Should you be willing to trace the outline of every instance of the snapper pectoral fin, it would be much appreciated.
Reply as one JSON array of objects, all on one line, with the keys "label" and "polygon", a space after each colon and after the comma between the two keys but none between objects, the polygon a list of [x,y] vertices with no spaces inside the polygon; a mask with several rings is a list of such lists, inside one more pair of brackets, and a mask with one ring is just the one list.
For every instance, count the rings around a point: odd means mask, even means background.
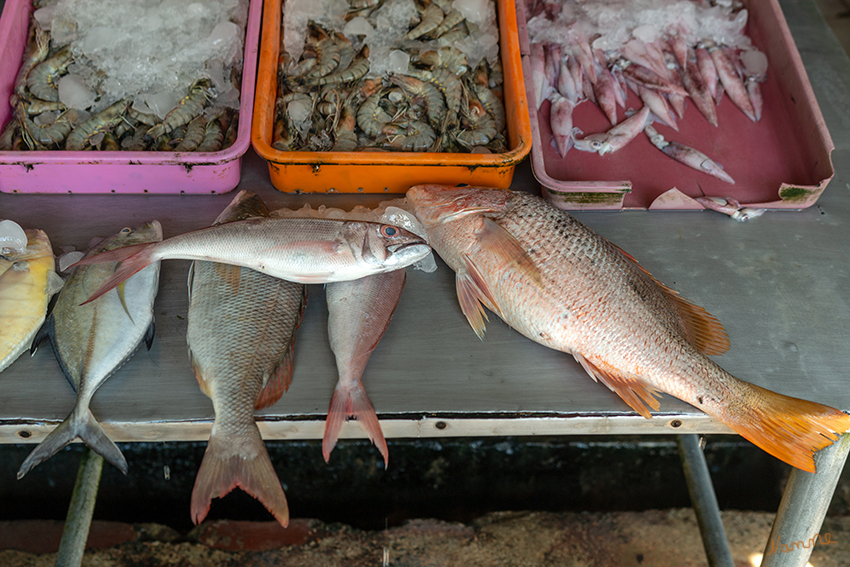
[{"label": "snapper pectoral fin", "polygon": [[656,412],[659,408],[659,401],[655,398],[661,395],[659,391],[640,380],[627,377],[613,371],[601,368],[578,353],[573,353],[574,357],[595,381],[601,382],[623,399],[629,406],[645,418],[650,419],[649,407]]},{"label": "snapper pectoral fin", "polygon": [[456,274],[456,289],[460,306],[470,325],[478,337],[483,340],[485,329],[485,322],[489,320],[482,304],[486,303],[495,313],[500,314],[498,306],[481,274],[468,255],[464,255],[465,269]]},{"label": "snapper pectoral fin", "polygon": [[519,271],[542,287],[542,279],[539,271],[533,260],[515,237],[490,218],[482,217],[482,224],[476,229],[475,234],[481,247],[490,253],[500,258],[513,268]]}]

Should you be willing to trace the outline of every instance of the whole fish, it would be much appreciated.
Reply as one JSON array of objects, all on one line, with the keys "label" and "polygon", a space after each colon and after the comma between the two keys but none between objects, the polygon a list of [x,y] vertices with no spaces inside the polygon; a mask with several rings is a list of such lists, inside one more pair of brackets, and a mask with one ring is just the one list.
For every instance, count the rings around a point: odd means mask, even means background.
[{"label": "whole fish", "polygon": [[85,258],[77,264],[84,265],[106,262],[121,262],[120,268],[87,301],[93,300],[152,262],[167,259],[207,260],[251,268],[272,276],[302,283],[324,283],[349,280],[402,268],[423,259],[431,251],[424,239],[402,228],[380,223],[317,218],[252,218],[222,224],[178,235],[156,243],[136,245]]},{"label": "whole fish", "polygon": [[605,384],[646,419],[659,407],[658,392],[665,392],[699,408],[777,458],[806,471],[815,472],[813,452],[826,447],[850,427],[850,415],[821,404],[791,398],[734,378],[706,356],[725,353],[730,342],[719,321],[650,276],[633,258],[565,212],[526,192],[424,185],[412,187],[406,195],[417,217],[425,224],[430,244],[456,273],[460,307],[478,336],[484,333],[484,305],[521,334],[545,346],[573,355],[593,378]]},{"label": "whole fish", "polygon": [[29,229],[25,231],[26,243],[25,249],[21,252],[7,248],[0,248],[0,372],[13,363],[30,345],[38,330],[44,322],[50,297],[60,289],[63,281],[55,272],[55,260],[50,242],[46,234],[41,230]]},{"label": "whole fish", "polygon": [[[192,492],[191,515],[194,523],[200,523],[209,512],[212,497],[222,497],[238,486],[259,500],[284,527],[288,524],[289,514],[285,496],[254,419],[254,411],[275,404],[291,382],[293,349],[295,332],[300,323],[306,297],[306,286],[267,275],[248,268],[206,261],[194,261],[190,269],[187,341],[194,373],[203,392],[213,400],[215,419],[205,454]],[[269,210],[255,193],[241,191],[215,221],[224,223],[251,217],[268,216]]]},{"label": "whole fish", "polygon": [[344,421],[349,417],[355,417],[382,455],[386,466],[388,462],[388,449],[375,410],[364,389],[361,378],[370,356],[387,329],[394,311],[399,301],[406,277],[405,269],[401,269],[383,274],[378,274],[347,282],[327,283],[326,292],[328,311],[328,331],[331,348],[335,356],[339,377],[330,405],[323,440],[323,455],[327,462],[337,441]]},{"label": "whole fish", "polygon": [[[105,381],[132,356],[143,341],[150,347],[153,337],[153,305],[158,286],[159,266],[156,262],[125,282],[117,291],[85,305],[79,305],[115,271],[116,265],[77,266],[69,275],[46,322],[35,338],[35,345],[45,338],[49,338],[63,372],[77,393],[75,406],[70,415],[37,446],[22,464],[17,475],[19,479],[35,466],[47,459],[77,438],[126,474],[127,464],[124,456],[95,419],[89,407],[92,396]],[[152,221],[135,228],[125,228],[89,250],[86,257],[123,246],[156,241],[163,237],[159,221]]]}]

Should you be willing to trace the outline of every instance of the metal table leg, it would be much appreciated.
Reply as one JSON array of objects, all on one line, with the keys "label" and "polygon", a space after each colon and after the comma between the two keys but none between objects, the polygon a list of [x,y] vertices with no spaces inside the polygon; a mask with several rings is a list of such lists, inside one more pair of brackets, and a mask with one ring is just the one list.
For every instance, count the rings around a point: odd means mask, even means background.
[{"label": "metal table leg", "polygon": [[815,545],[827,545],[831,539],[831,534],[820,534],[819,532],[850,449],[850,434],[845,434],[837,442],[815,454],[816,474],[809,473],[796,469],[792,471],[781,501],[764,553],[762,567],[805,567]]},{"label": "metal table leg", "polygon": [[733,567],[733,560],[721,519],[719,509],[708,469],[703,452],[699,445],[699,437],[695,434],[677,435],[677,443],[693,508],[696,514],[701,535],[710,567]]}]

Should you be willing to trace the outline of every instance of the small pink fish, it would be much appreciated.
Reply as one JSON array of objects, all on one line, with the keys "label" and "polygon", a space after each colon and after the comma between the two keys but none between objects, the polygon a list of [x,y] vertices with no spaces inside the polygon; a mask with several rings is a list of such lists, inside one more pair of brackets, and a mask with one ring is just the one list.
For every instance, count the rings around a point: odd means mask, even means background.
[{"label": "small pink fish", "polygon": [[351,281],[328,284],[326,288],[328,311],[328,331],[331,348],[334,353],[339,374],[339,380],[331,400],[322,445],[324,459],[328,461],[331,453],[337,442],[343,424],[348,417],[354,416],[381,453],[386,467],[388,463],[388,449],[375,410],[364,389],[361,379],[370,356],[389,326],[390,320],[399,301],[406,277],[405,269]]},{"label": "small pink fish", "polygon": [[606,133],[593,134],[586,136],[580,140],[576,139],[573,143],[575,148],[581,151],[596,152],[603,155],[617,151],[626,145],[640,133],[651,121],[651,114],[648,106],[644,106],[639,111],[610,129]]},{"label": "small pink fish", "polygon": [[652,126],[647,125],[644,131],[654,145],[663,152],[670,157],[681,163],[701,172],[706,173],[731,184],[735,183],[734,179],[724,171],[722,167],[704,154],[694,149],[676,142],[672,142],[665,140]]}]

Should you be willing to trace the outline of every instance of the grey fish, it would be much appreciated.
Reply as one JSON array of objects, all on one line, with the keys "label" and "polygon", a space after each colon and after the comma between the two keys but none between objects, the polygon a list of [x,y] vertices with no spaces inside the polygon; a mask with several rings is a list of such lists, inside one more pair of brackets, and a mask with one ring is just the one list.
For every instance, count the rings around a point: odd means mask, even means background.
[{"label": "grey fish", "polygon": [[[193,489],[191,511],[193,522],[200,523],[209,511],[212,498],[224,496],[238,486],[259,500],[284,527],[288,524],[288,507],[284,493],[253,417],[254,410],[275,404],[291,382],[294,335],[300,323],[306,296],[306,285],[269,276],[248,268],[213,262],[194,261],[190,270],[189,281],[190,298],[187,337],[194,373],[204,393],[212,399],[216,415],[207,449]],[[251,192],[241,191],[215,222],[224,223],[251,217],[268,216],[269,212],[260,198]]]},{"label": "grey fish", "polygon": [[[63,371],[77,393],[76,404],[69,416],[45,438],[25,460],[17,474],[19,479],[35,466],[47,459],[77,438],[126,474],[128,468],[124,456],[97,421],[88,406],[96,390],[131,357],[143,341],[150,347],[153,337],[153,305],[158,286],[159,262],[155,262],[125,282],[123,288],[85,305],[79,305],[116,270],[115,263],[76,267],[68,277],[46,322],[36,337],[35,344],[48,337]],[[135,228],[125,228],[88,251],[87,256],[129,245],[160,240],[163,236],[159,221],[153,221]]]}]

